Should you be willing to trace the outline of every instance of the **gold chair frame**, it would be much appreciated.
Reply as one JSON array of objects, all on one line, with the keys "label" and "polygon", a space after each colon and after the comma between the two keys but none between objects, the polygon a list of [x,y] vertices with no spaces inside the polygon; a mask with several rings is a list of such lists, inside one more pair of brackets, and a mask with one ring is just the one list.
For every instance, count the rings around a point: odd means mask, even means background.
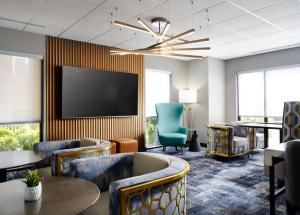
[{"label": "gold chair frame", "polygon": [[103,155],[104,152],[108,151],[110,155],[111,151],[112,144],[109,144],[111,145],[105,147],[93,149],[84,149],[76,151],[64,152],[55,155],[55,171],[57,176],[62,176],[63,166],[63,162],[65,158],[71,157],[78,158],[83,154],[94,154]]},{"label": "gold chair frame", "polygon": [[[129,200],[131,195],[148,190],[154,187],[183,179],[184,177],[184,182],[186,182],[185,179],[186,175],[188,174],[190,170],[190,165],[185,160],[185,168],[183,171],[173,175],[165,177],[155,180],[135,185],[123,188],[121,188],[119,192],[120,196],[121,214],[124,215],[131,214],[132,212],[130,208],[129,209],[130,204]],[[150,212],[150,209],[151,205],[146,205],[146,206]],[[186,202],[186,194],[184,198]],[[145,207],[145,204],[141,206]],[[164,209],[164,214],[166,214],[165,211]],[[187,184],[183,185],[186,186],[186,185]]]}]

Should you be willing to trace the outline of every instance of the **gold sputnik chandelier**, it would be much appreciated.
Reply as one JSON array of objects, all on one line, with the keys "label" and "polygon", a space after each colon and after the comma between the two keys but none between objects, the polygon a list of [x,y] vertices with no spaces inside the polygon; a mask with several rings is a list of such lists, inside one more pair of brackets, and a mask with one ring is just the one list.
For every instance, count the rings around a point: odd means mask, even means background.
[{"label": "gold sputnik chandelier", "polygon": [[181,52],[210,50],[210,47],[183,48],[179,48],[182,46],[209,41],[208,37],[203,39],[190,40],[182,39],[186,36],[191,34],[195,32],[193,28],[178,34],[174,36],[168,35],[167,32],[170,26],[170,22],[166,19],[161,17],[151,19],[152,26],[158,27],[158,32],[154,30],[144,21],[140,18],[138,18],[138,22],[142,27],[134,25],[119,21],[115,21],[115,24],[119,26],[150,34],[151,34],[157,39],[157,43],[148,47],[141,49],[132,50],[120,49],[111,50],[110,53],[112,55],[125,55],[129,54],[144,55],[154,55],[170,57],[190,58],[195,59],[202,59],[202,56],[194,55],[189,55],[183,54]]}]

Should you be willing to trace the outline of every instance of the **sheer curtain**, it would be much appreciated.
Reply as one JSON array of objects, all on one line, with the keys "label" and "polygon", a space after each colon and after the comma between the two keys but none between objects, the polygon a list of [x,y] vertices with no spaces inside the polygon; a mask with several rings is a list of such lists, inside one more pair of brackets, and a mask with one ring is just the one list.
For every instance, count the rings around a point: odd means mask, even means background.
[{"label": "sheer curtain", "polygon": [[262,72],[252,72],[250,73],[240,73],[238,76],[238,99],[239,103],[238,105],[239,115],[242,116],[264,116],[264,73]]},{"label": "sheer curtain", "polygon": [[289,101],[300,101],[300,67],[294,67],[290,68],[280,69],[266,71],[266,115],[271,117],[282,116],[283,112],[283,106],[284,102]]},{"label": "sheer curtain", "polygon": [[288,67],[290,68],[277,69],[246,73],[238,73],[238,98],[239,116],[251,116],[278,117],[282,117],[283,111],[283,106],[284,102],[289,101],[300,101],[300,86],[299,82],[300,78],[300,67]]},{"label": "sheer curtain", "polygon": [[0,54],[0,99],[1,103],[0,108],[0,124],[7,123],[40,122],[41,118],[41,60],[29,58],[6,55]]},{"label": "sheer curtain", "polygon": [[170,102],[170,73],[165,71],[147,69],[146,71],[145,82],[145,88],[146,96],[145,94],[146,104],[146,117],[155,116],[156,116],[155,104],[158,103],[165,103]]}]

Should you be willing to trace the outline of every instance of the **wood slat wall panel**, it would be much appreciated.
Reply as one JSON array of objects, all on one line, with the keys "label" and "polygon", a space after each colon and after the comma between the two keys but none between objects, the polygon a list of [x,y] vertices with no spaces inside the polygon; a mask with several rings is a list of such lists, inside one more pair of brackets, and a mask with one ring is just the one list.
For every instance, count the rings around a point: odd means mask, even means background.
[{"label": "wood slat wall panel", "polygon": [[[108,47],[87,43],[52,37],[47,37],[46,44],[46,140],[59,140],[86,137],[105,139],[109,139],[119,137],[125,137],[134,138],[139,140],[140,147],[142,147],[144,142],[144,60],[143,56],[132,55],[128,56],[110,56]],[[124,72],[131,73],[135,73],[139,75],[138,110],[138,116],[128,117],[106,117],[79,119],[61,119],[57,117],[56,102],[56,88],[58,68],[61,66],[71,66],[96,69],[100,70]]]}]

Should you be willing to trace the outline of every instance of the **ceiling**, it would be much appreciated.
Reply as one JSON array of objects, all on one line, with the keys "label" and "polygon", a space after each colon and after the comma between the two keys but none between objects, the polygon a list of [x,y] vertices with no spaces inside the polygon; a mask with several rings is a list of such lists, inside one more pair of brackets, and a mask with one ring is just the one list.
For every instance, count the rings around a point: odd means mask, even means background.
[{"label": "ceiling", "polygon": [[293,47],[300,46],[300,0],[180,0],[0,0],[0,26],[9,28],[93,43],[127,49],[133,49],[144,48],[153,44],[158,41],[151,35],[124,28],[118,27],[110,23],[118,20],[138,25],[137,17],[142,17],[148,24],[153,17],[161,16],[169,19],[171,23],[168,33],[175,35],[191,28],[195,28],[196,32],[185,39],[195,39],[209,37],[210,41],[205,43],[189,45],[185,47],[211,46],[211,51],[192,51],[183,54],[195,54],[223,59],[228,59]]}]

